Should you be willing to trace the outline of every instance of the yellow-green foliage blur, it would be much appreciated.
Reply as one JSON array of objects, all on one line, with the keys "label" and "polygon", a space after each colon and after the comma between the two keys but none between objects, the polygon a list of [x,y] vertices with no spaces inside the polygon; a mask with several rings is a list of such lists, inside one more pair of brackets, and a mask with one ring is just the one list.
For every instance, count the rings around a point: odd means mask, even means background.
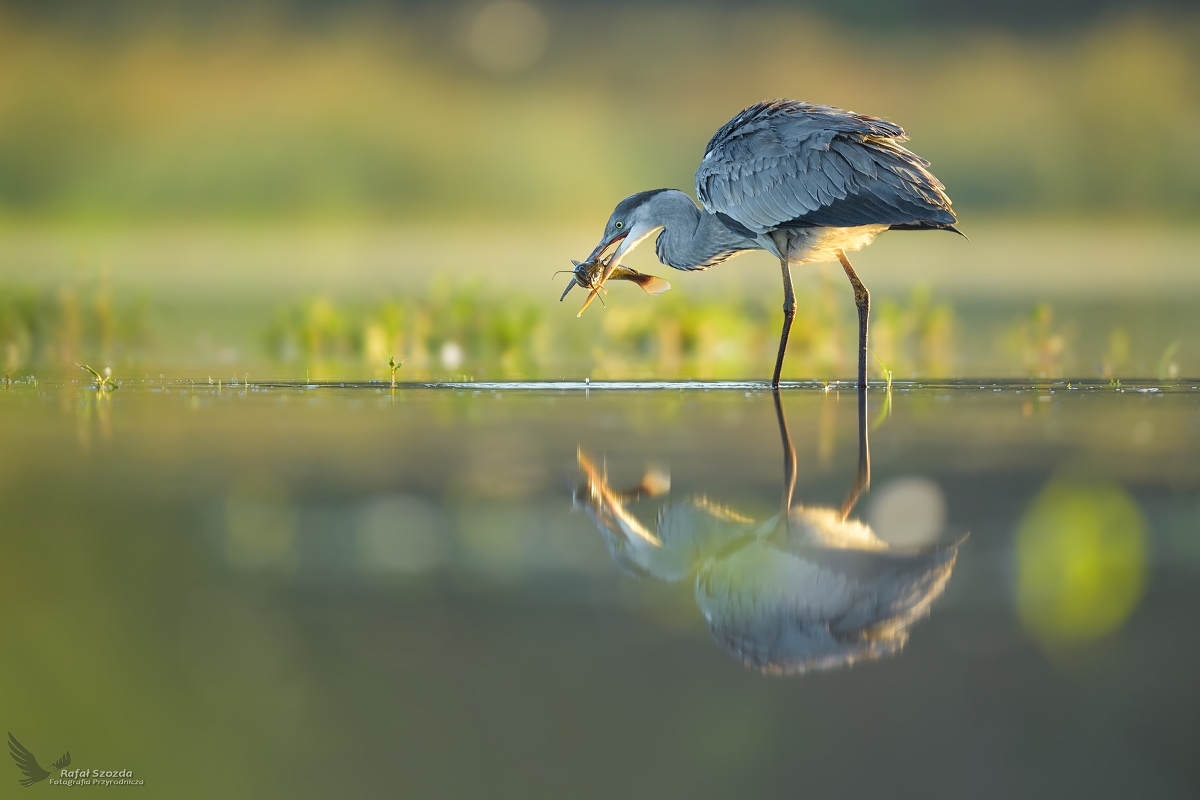
[{"label": "yellow-green foliage blur", "polygon": [[544,9],[544,52],[523,69],[503,74],[485,69],[488,53],[471,55],[471,5],[405,13],[358,8],[307,24],[259,10],[207,14],[200,23],[183,11],[155,13],[153,4],[105,25],[0,10],[0,214],[8,218],[141,223],[163,220],[292,218],[395,222],[435,218],[592,219],[635,189],[669,185],[687,188],[708,136],[737,110],[764,97],[789,96],[841,106],[901,122],[963,210],[1190,217],[1200,204],[1200,17],[1121,14],[1051,33],[962,28],[863,32],[789,10],[635,5],[613,8],[564,6]]}]

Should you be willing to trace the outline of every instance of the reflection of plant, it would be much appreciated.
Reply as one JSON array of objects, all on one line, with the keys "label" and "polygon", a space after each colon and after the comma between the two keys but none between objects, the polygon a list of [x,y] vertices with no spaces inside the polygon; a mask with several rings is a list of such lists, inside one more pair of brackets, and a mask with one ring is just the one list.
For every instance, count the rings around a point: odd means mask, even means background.
[{"label": "reflection of plant", "polygon": [[1009,356],[1019,360],[1024,366],[1026,373],[1038,377],[1061,377],[1068,354],[1068,343],[1073,330],[1071,325],[1055,325],[1052,308],[1048,303],[1037,304],[1027,318],[1015,320],[1003,333],[1004,347]]},{"label": "reflection of plant", "polygon": [[873,430],[878,428],[892,412],[893,394],[893,372],[883,360],[876,354],[874,354],[880,365],[881,371],[886,380],[886,386],[885,401],[872,425]]}]

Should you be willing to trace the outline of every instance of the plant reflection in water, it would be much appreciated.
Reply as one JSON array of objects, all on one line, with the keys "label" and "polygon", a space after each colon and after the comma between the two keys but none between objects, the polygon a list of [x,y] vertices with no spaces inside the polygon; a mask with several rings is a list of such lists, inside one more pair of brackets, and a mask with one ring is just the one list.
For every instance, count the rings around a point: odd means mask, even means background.
[{"label": "plant reflection in water", "polygon": [[795,674],[838,667],[894,654],[905,645],[911,625],[927,614],[949,580],[957,556],[958,542],[919,549],[890,546],[860,520],[849,518],[860,495],[871,484],[866,389],[858,392],[858,467],[855,481],[841,508],[795,505],[796,455],[778,390],[773,395],[784,456],[784,487],[780,513],[758,521],[698,495],[662,506],[653,531],[627,508],[635,500],[669,493],[669,477],[652,471],[633,489],[622,491],[609,486],[606,472],[580,449],[577,458],[585,482],[574,490],[574,502],[584,507],[599,528],[615,564],[632,572],[666,582],[679,582],[695,574],[695,598],[710,631],[720,645],[749,668],[774,674]]}]

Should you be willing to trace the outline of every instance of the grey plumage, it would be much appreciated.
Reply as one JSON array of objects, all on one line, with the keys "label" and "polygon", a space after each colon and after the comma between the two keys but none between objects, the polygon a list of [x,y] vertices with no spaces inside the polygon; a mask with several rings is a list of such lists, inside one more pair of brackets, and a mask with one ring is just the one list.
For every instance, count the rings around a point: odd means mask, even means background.
[{"label": "grey plumage", "polygon": [[711,138],[696,174],[696,194],[707,211],[724,215],[758,235],[780,227],[851,227],[876,224],[906,228],[951,228],[956,220],[943,185],[928,171],[929,162],[898,144],[908,138],[901,127],[875,118],[827,106],[789,100],[773,100],[754,105],[734,117]]},{"label": "grey plumage", "polygon": [[602,238],[585,263],[598,263],[611,246],[617,245],[579,314],[585,310],[618,266],[622,256],[660,228],[655,252],[662,263],[680,270],[704,270],[746,250],[763,249],[780,259],[784,293],[784,322],[771,385],[778,387],[790,328],[797,310],[790,264],[838,260],[854,288],[859,317],[858,386],[867,386],[867,337],[870,295],[845,255],[869,244],[878,233],[887,230],[949,230],[957,233],[956,218],[943,185],[928,169],[930,163],[900,145],[908,138],[902,128],[890,122],[828,106],[790,100],[772,100],[749,107],[725,124],[710,140],[694,180],[701,209],[682,191],[663,189],[637,193],[620,202],[609,219]]}]

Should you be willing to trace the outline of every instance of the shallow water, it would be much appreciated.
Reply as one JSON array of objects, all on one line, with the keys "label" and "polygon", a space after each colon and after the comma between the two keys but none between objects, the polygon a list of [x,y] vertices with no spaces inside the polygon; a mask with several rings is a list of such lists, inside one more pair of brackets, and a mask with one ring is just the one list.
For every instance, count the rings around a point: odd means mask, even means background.
[{"label": "shallow water", "polygon": [[652,796],[1191,797],[1200,787],[1197,765],[1200,647],[1191,635],[1200,606],[1200,390],[1192,383],[909,383],[871,389],[865,408],[848,385],[792,384],[776,398],[762,383],[666,384],[253,385],[136,382],[102,394],[77,384],[14,384],[0,391],[0,506],[3,518],[5,724],[45,765],[69,748],[74,767],[133,770],[147,796]]}]

